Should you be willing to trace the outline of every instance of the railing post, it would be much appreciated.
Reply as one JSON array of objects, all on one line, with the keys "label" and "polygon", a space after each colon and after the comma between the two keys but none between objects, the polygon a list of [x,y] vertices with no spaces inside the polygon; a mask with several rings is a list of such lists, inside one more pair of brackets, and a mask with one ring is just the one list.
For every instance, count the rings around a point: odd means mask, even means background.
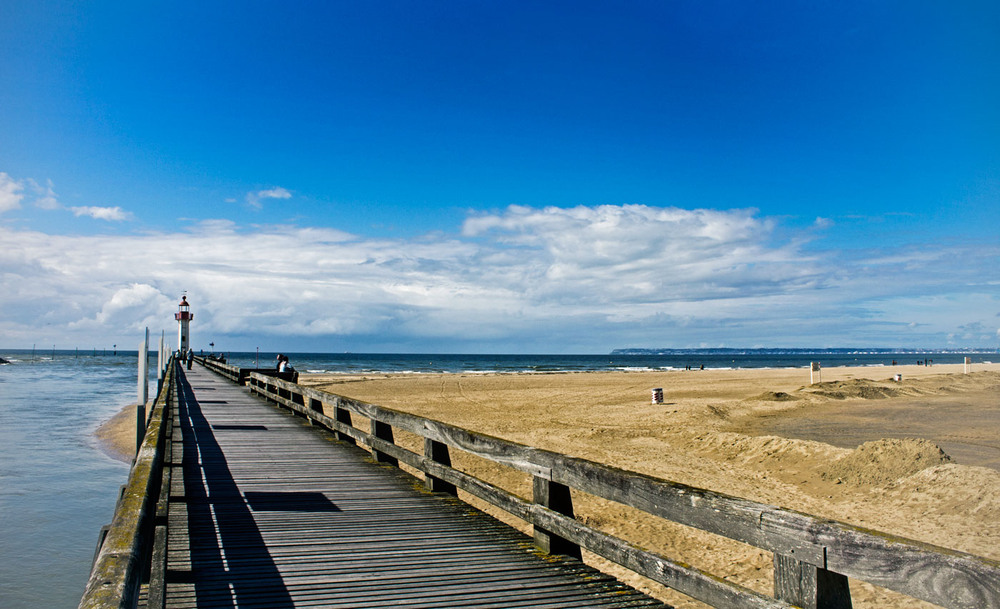
[{"label": "railing post", "polygon": [[[448,445],[425,437],[424,448],[424,453],[427,458],[437,463],[450,467],[451,463]],[[455,485],[426,473],[425,480],[426,488],[432,492],[439,492],[457,496],[457,489]]]},{"label": "railing post", "polygon": [[[538,476],[533,476],[533,502],[569,517],[574,517],[572,501],[569,487]],[[534,530],[534,540],[536,545],[544,551],[551,554],[560,554],[576,558],[581,558],[581,551],[579,545],[535,525]]]},{"label": "railing post", "polygon": [[[302,406],[304,411],[306,408],[306,397],[300,391],[289,390],[288,399],[295,405]],[[314,424],[312,418],[305,412],[301,412],[292,408],[291,410],[294,415],[306,418],[310,425]]]},{"label": "railing post", "polygon": [[775,598],[806,609],[852,609],[848,577],[811,564],[802,562],[794,558],[774,553],[774,594]]},{"label": "railing post", "polygon": [[[393,432],[390,424],[372,419],[372,430],[375,437],[391,444],[394,444]],[[380,451],[373,449],[374,455],[377,462],[390,464],[398,467],[398,459]]]},{"label": "railing post", "polygon": [[[351,412],[341,406],[340,398],[337,398],[334,403],[335,419],[336,421],[349,427],[353,427]],[[349,435],[340,431],[336,431],[335,436],[337,440],[354,445],[356,445],[355,439]]]},{"label": "railing post", "polygon": [[[317,412],[320,414],[323,414],[323,407],[321,401],[310,397],[308,398],[303,395],[303,400],[308,399],[308,406],[310,411]],[[310,424],[315,424],[313,419],[309,417]]]}]

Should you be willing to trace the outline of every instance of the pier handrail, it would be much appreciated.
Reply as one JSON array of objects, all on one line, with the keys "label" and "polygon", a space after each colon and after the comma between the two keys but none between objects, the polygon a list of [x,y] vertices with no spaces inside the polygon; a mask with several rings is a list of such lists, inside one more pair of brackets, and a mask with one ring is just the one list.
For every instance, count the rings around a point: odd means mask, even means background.
[{"label": "pier handrail", "polygon": [[247,384],[250,374],[255,372],[272,376],[288,381],[297,382],[298,376],[298,372],[279,372],[272,368],[253,368],[239,367],[224,363],[210,357],[194,356],[194,360],[228,379],[243,385]]},{"label": "pier handrail", "polygon": [[[128,480],[117,503],[112,522],[102,540],[83,595],[79,605],[80,609],[133,609],[138,603],[140,586],[154,550],[155,540],[165,541],[165,526],[155,527],[157,520],[165,517],[160,499],[164,484],[164,464],[170,429],[170,404],[176,397],[176,366],[172,355],[167,366],[167,374],[153,406],[144,437],[130,471]],[[150,599],[160,593],[151,585]],[[158,567],[153,561],[152,568],[155,574]]]},{"label": "pier handrail", "polygon": [[[376,460],[398,466],[400,461],[423,472],[429,489],[456,494],[459,488],[533,525],[536,543],[547,551],[579,556],[581,547],[651,579],[715,607],[806,607],[819,609],[852,607],[847,577],[863,581],[951,609],[1000,608],[1000,562],[994,560],[791,510],[690,486],[486,435],[434,420],[307,387],[255,372],[249,375],[249,390],[333,432],[339,439],[368,446]],[[739,541],[774,553],[774,598],[766,596],[693,567],[653,553],[587,525],[573,517],[570,489],[610,500],[674,522]],[[531,502],[452,467],[448,448],[455,448],[533,476],[533,498]],[[424,438],[423,456],[393,443],[393,428]],[[352,413],[370,420],[368,432],[351,424]]]},{"label": "pier handrail", "polygon": [[194,361],[235,382],[241,382],[240,373],[241,368],[239,367],[224,363],[212,358],[200,356],[193,356]]}]

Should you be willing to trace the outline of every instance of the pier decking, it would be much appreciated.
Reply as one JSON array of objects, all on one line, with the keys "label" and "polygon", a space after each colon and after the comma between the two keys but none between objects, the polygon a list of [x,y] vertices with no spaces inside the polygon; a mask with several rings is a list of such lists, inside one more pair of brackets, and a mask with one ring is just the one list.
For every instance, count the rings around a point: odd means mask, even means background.
[{"label": "pier decking", "polygon": [[366,451],[340,441],[198,365],[179,377],[173,435],[165,591],[165,607],[458,607],[663,607],[660,603],[573,559],[539,552],[528,537],[448,495],[428,492],[400,469],[376,463]]}]

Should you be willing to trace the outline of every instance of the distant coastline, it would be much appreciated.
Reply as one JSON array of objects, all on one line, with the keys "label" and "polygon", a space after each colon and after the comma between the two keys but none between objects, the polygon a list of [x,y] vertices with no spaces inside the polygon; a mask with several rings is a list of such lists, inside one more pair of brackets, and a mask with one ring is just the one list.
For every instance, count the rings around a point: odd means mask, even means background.
[{"label": "distant coastline", "polygon": [[909,348],[860,348],[689,348],[685,349],[675,348],[621,348],[612,350],[609,355],[639,355],[643,356],[660,355],[804,355],[808,354],[821,355],[862,355],[881,354],[890,355],[913,354],[993,354],[1000,353],[1000,349],[974,348],[934,349]]}]

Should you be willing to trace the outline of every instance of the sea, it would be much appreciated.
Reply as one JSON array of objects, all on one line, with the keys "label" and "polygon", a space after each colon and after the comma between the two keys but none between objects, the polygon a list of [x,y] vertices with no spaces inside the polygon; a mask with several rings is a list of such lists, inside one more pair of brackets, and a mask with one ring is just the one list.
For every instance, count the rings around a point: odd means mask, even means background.
[{"label": "sea", "polygon": [[[0,358],[10,363],[0,365],[0,607],[11,609],[77,607],[92,563],[100,528],[111,521],[118,489],[126,482],[130,466],[107,455],[93,435],[100,424],[137,399],[138,353],[107,350],[53,350],[42,352],[0,349]],[[997,361],[997,352],[960,352],[877,350],[762,350],[714,349],[710,350],[624,350],[602,355],[531,355],[286,353],[296,370],[307,373],[375,374],[478,373],[540,373],[603,371],[662,371],[694,368],[718,369],[807,367],[815,361],[824,367],[962,363],[967,356],[974,363]],[[243,367],[271,367],[275,364],[277,352],[219,353],[228,363]],[[150,396],[156,389],[156,355],[149,354]]]},{"label": "sea", "polygon": [[[434,373],[537,373],[611,371],[666,371],[693,368],[718,369],[807,367],[813,362],[819,362],[823,368],[843,366],[889,366],[894,365],[963,363],[965,357],[969,357],[973,363],[996,360],[1000,357],[998,352],[866,350],[846,349],[815,350],[793,349],[759,349],[643,350],[617,350],[609,354],[568,355],[380,354],[354,353],[286,353],[295,369],[301,373],[377,374],[382,373],[409,374]],[[270,367],[275,365],[276,353],[237,352],[215,354],[225,356],[227,363],[242,367]]]}]

